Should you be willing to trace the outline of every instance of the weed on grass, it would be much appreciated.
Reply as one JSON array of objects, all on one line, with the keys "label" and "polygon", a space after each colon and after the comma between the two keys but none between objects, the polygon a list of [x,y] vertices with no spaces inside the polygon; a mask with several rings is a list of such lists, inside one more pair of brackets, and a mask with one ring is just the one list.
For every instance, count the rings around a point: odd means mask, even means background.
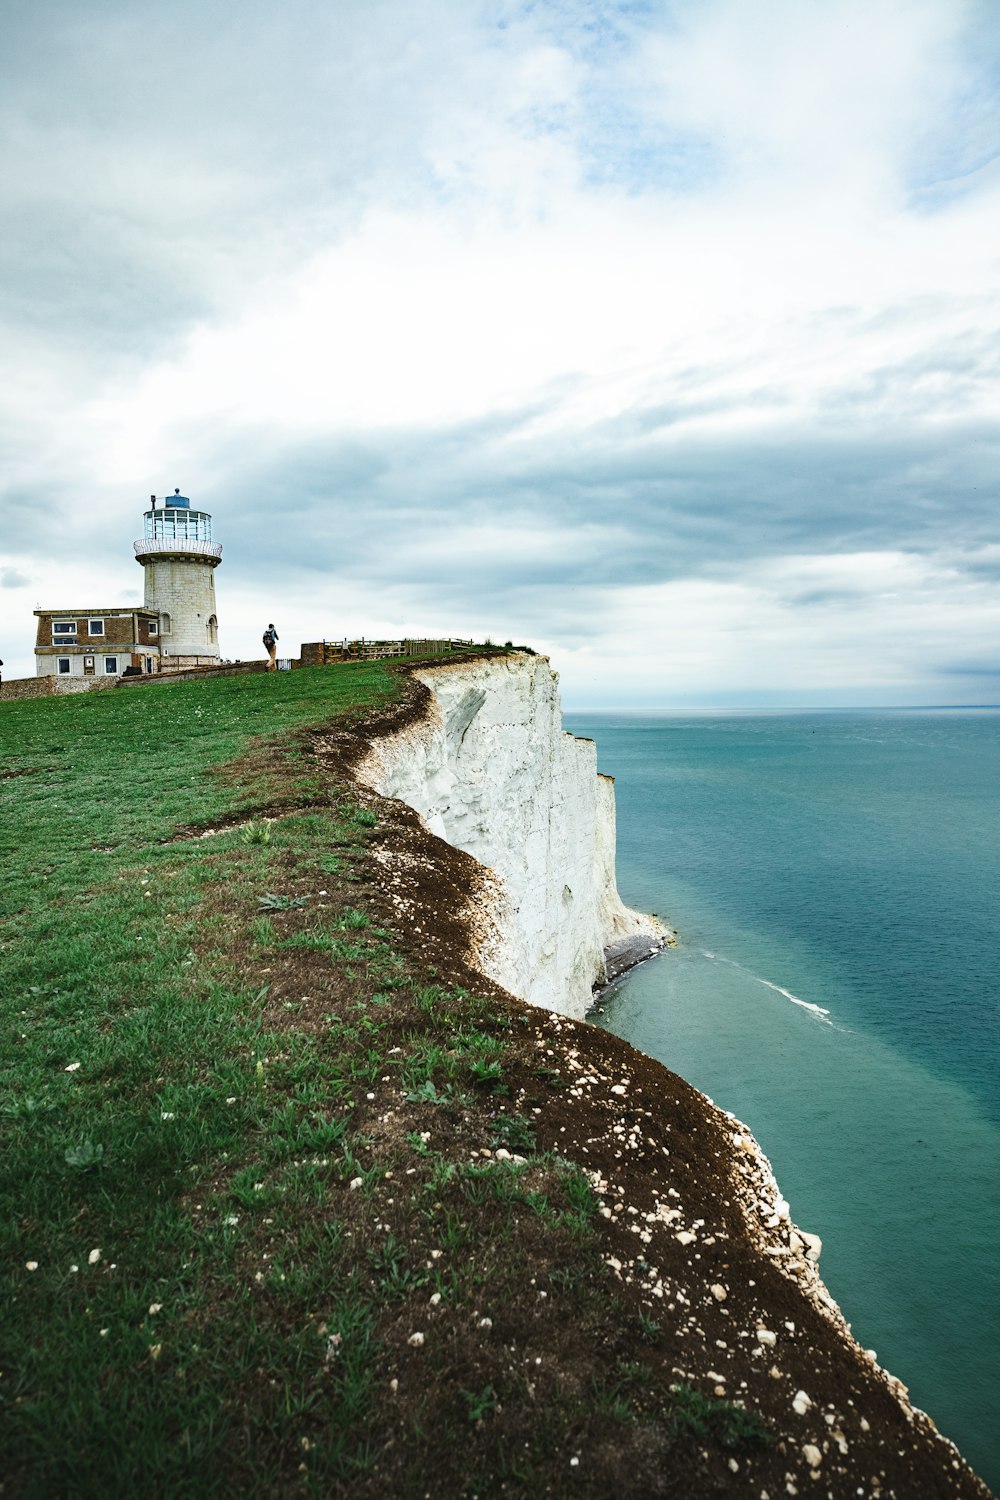
[{"label": "weed on grass", "polygon": [[242,838],[243,842],[249,845],[256,845],[265,846],[270,845],[272,829],[271,822],[253,820],[248,823],[243,831]]},{"label": "weed on grass", "polygon": [[733,1402],[709,1396],[687,1383],[677,1383],[670,1387],[670,1425],[676,1435],[689,1433],[700,1441],[715,1441],[724,1451],[733,1452],[766,1447],[774,1440],[758,1416]]}]

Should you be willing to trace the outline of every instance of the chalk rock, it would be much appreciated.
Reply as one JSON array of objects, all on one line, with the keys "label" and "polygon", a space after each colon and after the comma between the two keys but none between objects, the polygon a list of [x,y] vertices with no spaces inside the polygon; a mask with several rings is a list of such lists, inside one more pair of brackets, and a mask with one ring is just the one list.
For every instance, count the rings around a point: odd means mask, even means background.
[{"label": "chalk rock", "polygon": [[593,986],[665,943],[667,934],[657,919],[625,908],[615,885],[615,813],[613,780],[598,774],[595,744],[563,732],[556,674],[542,656],[513,653],[501,659],[421,668],[415,675],[430,691],[429,711],[421,721],[373,744],[360,770],[361,780],[383,795],[398,798],[417,811],[429,830],[475,858],[494,873],[482,900],[482,921],[475,937],[477,963],[491,978],[536,1006],[581,1018],[593,1003]]}]

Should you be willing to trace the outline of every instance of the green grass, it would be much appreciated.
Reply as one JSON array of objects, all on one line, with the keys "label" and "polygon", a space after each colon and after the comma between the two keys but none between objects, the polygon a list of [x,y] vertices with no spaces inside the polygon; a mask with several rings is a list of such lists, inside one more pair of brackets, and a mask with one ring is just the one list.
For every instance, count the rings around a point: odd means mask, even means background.
[{"label": "green grass", "polygon": [[[296,1219],[295,1264],[273,1261],[262,1284],[249,1268],[250,1246],[267,1216],[271,1235],[317,1187],[316,1169],[292,1168],[306,1156],[341,1155],[350,1127],[346,1080],[313,1038],[262,1024],[268,984],[247,984],[211,959],[222,891],[247,900],[273,892],[272,860],[311,841],[325,859],[339,813],[318,817],[310,834],[292,819],[171,843],[180,830],[266,809],[280,780],[283,797],[300,795],[303,779],[287,757],[257,750],[261,775],[238,783],[217,774],[263,731],[295,748],[294,730],[389,699],[399,682],[376,663],[350,669],[172,684],[91,696],[2,705],[3,769],[34,773],[0,780],[0,841],[6,873],[0,900],[0,1251],[5,1335],[0,1391],[0,1470],[27,1475],[36,1493],[128,1493],[157,1492],[225,1488],[211,1461],[232,1449],[248,1387],[255,1390],[259,1419],[275,1427],[270,1462],[287,1462],[323,1363],[320,1341],[293,1330],[278,1350],[279,1322],[256,1309],[262,1286],[290,1306],[307,1297],[346,1327],[354,1319],[370,1343],[376,1315],[347,1274],[336,1279],[336,1225],[322,1239],[323,1286],[309,1269],[308,1224]],[[346,1422],[309,1452],[315,1473],[350,1474],[365,1459]],[[346,1414],[365,1411],[371,1372],[356,1351],[335,1372]],[[279,892],[254,934],[265,945],[296,899]],[[224,1186],[228,1163],[256,1157]],[[283,1372],[276,1387],[254,1373],[270,1367]],[[365,930],[353,907],[344,913],[345,928]],[[314,1080],[313,1098],[295,1081],[304,1073]]]}]

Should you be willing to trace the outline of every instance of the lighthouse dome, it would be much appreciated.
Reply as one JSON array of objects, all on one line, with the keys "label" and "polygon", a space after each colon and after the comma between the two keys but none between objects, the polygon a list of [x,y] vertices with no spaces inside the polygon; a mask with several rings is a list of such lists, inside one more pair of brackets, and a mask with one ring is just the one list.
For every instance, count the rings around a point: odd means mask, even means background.
[{"label": "lighthouse dome", "polygon": [[172,508],[190,508],[190,498],[180,495],[179,490],[175,489],[174,494],[166,498],[165,504]]}]

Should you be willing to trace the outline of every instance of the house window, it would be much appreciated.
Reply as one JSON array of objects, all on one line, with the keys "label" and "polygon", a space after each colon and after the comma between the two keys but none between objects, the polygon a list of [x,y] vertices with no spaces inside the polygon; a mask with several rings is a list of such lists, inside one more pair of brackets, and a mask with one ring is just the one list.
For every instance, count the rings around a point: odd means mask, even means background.
[{"label": "house window", "polygon": [[88,620],[88,632],[90,636],[97,636],[105,634],[104,622],[103,618],[93,618]]},{"label": "house window", "polygon": [[158,631],[158,627],[156,621],[150,621],[148,624],[148,633],[149,637],[153,637],[157,635]]},{"label": "house window", "polygon": [[58,674],[63,675],[71,674],[71,659],[68,657],[60,657],[57,659],[58,667]]},{"label": "house window", "polygon": [[53,621],[52,626],[52,631],[53,639],[66,641],[71,638],[75,640],[77,629],[76,621]]},{"label": "house window", "polygon": [[106,656],[104,659],[104,670],[106,675],[117,675],[118,671],[118,658],[115,656]]},{"label": "house window", "polygon": [[163,612],[160,616],[160,624],[162,633],[166,634],[171,632],[171,619],[169,613]]}]

